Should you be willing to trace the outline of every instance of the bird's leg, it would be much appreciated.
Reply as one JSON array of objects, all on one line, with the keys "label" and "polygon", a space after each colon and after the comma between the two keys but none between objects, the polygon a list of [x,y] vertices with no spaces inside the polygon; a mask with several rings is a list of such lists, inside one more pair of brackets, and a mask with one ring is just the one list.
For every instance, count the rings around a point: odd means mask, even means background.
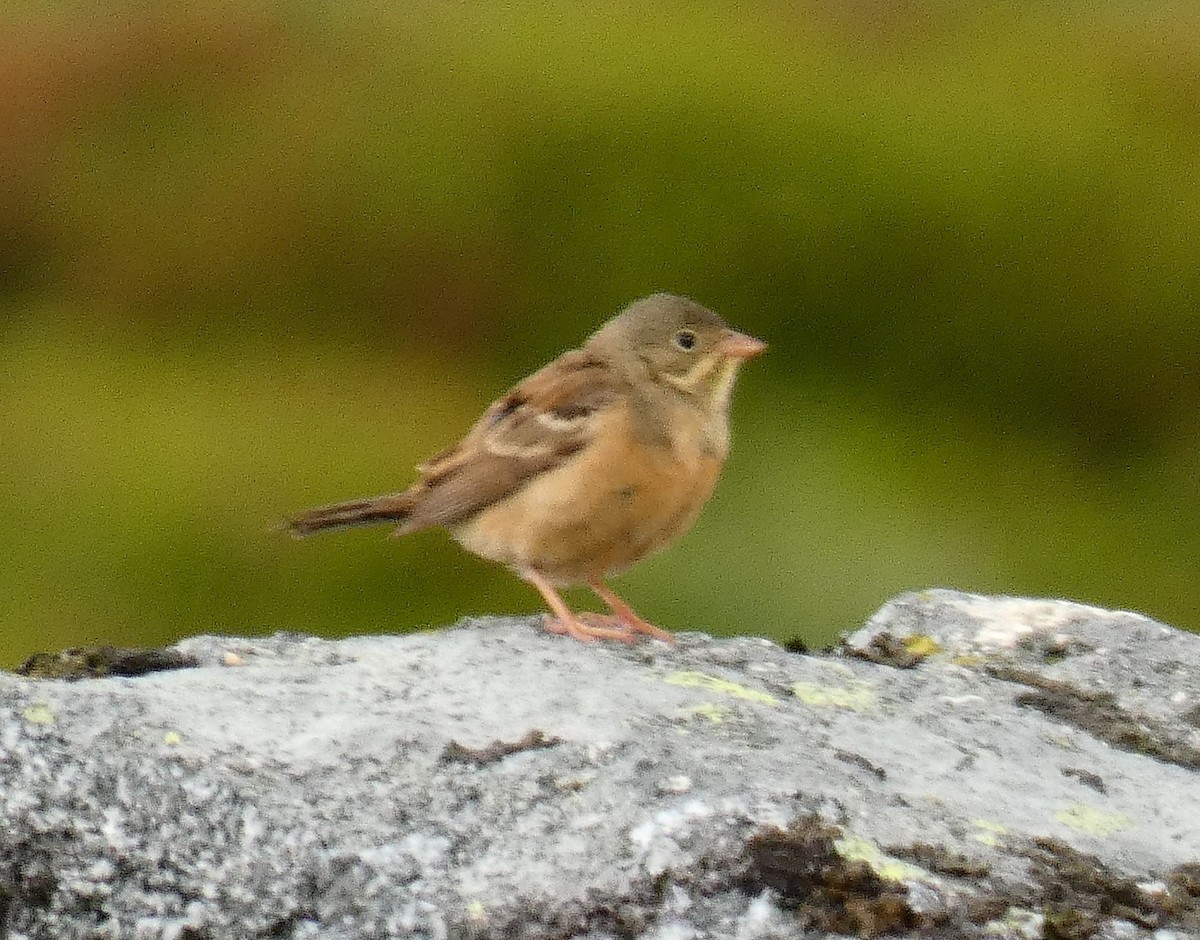
[{"label": "bird's leg", "polygon": [[558,634],[566,634],[582,642],[591,642],[597,639],[607,639],[633,642],[633,634],[627,627],[619,629],[588,625],[570,611],[566,604],[550,582],[538,572],[532,569],[526,569],[520,572],[521,577],[535,587],[543,597],[553,613],[553,618],[544,618],[543,625],[548,632]]},{"label": "bird's leg", "polygon": [[645,634],[672,644],[676,641],[671,633],[645,621],[627,604],[601,581],[599,579],[589,582],[589,586],[609,607],[617,621],[633,632]]}]

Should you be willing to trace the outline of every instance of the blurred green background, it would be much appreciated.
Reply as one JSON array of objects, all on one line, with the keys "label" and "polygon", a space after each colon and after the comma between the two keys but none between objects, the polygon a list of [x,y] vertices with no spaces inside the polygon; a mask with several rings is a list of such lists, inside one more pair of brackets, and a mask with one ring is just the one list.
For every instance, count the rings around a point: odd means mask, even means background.
[{"label": "blurred green background", "polygon": [[1192,630],[1200,626],[1200,8],[1195,2],[882,0],[731,4],[376,2],[8,2],[0,21],[0,664],[11,666],[33,651],[87,643],[163,643],[199,631],[400,631],[451,622],[466,613],[537,611],[540,598],[506,572],[464,554],[440,532],[390,542],[378,528],[297,543],[271,530],[288,513],[315,504],[403,488],[419,460],[453,440],[497,393],[585,335],[629,300],[660,288],[690,294],[772,345],[745,370],[734,403],[734,451],[716,496],[690,535],[615,583],[644,615],[670,628],[831,640],[900,590],[932,586],[1073,598],[1143,611]]}]

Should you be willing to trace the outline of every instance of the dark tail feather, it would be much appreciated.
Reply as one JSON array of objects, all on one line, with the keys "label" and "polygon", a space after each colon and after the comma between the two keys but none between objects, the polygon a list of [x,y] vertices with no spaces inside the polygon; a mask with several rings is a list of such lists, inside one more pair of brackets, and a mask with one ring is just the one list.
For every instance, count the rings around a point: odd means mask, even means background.
[{"label": "dark tail feather", "polygon": [[341,503],[310,509],[291,519],[284,526],[295,537],[302,538],[320,531],[384,522],[405,522],[411,511],[411,501],[405,498],[403,493]]}]

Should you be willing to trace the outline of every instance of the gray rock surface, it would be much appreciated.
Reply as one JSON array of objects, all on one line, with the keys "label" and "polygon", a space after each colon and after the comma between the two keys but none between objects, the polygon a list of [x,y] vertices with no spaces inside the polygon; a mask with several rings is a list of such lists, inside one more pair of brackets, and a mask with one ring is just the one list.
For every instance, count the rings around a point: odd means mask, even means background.
[{"label": "gray rock surface", "polygon": [[588,938],[794,938],[844,934],[864,936],[1170,938],[1200,936],[1200,639],[1137,615],[1072,604],[931,591],[896,598],[836,651],[799,655],[762,639],[681,634],[678,644],[586,645],[543,633],[532,619],[475,619],[436,633],[327,641],[290,634],[260,640],[198,636],[173,648],[199,664],[192,668],[73,682],[0,675],[0,935],[10,938]]}]

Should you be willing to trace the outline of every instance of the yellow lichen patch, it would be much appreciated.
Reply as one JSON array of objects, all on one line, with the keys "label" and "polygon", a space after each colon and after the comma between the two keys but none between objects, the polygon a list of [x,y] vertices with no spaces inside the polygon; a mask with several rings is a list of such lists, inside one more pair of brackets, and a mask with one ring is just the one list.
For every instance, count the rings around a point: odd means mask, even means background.
[{"label": "yellow lichen patch", "polygon": [[907,652],[920,659],[933,655],[942,651],[943,647],[931,637],[923,634],[914,634],[904,638],[903,644]]},{"label": "yellow lichen patch", "polygon": [[861,861],[869,865],[876,874],[885,879],[899,882],[915,880],[929,882],[938,881],[931,873],[917,866],[885,854],[872,842],[856,835],[846,834],[843,838],[836,840],[834,844],[841,856],[848,861]]},{"label": "yellow lichen patch", "polygon": [[171,730],[166,732],[164,735],[164,743],[169,746],[176,746],[181,743],[182,738],[178,731]]},{"label": "yellow lichen patch", "polygon": [[1057,820],[1070,828],[1098,836],[1105,836],[1131,828],[1134,824],[1133,820],[1125,814],[1107,811],[1087,804],[1075,803],[1054,814]]},{"label": "yellow lichen patch", "polygon": [[807,705],[819,707],[834,707],[860,711],[866,711],[875,705],[876,698],[871,686],[864,683],[857,683],[849,687],[824,686],[812,683],[800,682],[792,685],[792,691],[795,696]]},{"label": "yellow lichen patch", "polygon": [[778,700],[766,693],[703,673],[687,671],[680,671],[668,675],[665,680],[669,684],[692,688],[699,688],[729,696],[758,702],[778,707]]},{"label": "yellow lichen patch", "polygon": [[714,724],[719,724],[723,722],[728,713],[726,709],[717,703],[705,703],[683,710],[683,714],[689,717],[697,717],[706,719]]},{"label": "yellow lichen patch", "polygon": [[989,820],[977,819],[972,822],[976,829],[975,840],[990,847],[998,846],[1002,837],[1008,834],[1007,827]]},{"label": "yellow lichen patch", "polygon": [[23,712],[23,717],[32,724],[45,725],[53,724],[55,720],[54,714],[46,703],[36,703],[26,708]]}]

